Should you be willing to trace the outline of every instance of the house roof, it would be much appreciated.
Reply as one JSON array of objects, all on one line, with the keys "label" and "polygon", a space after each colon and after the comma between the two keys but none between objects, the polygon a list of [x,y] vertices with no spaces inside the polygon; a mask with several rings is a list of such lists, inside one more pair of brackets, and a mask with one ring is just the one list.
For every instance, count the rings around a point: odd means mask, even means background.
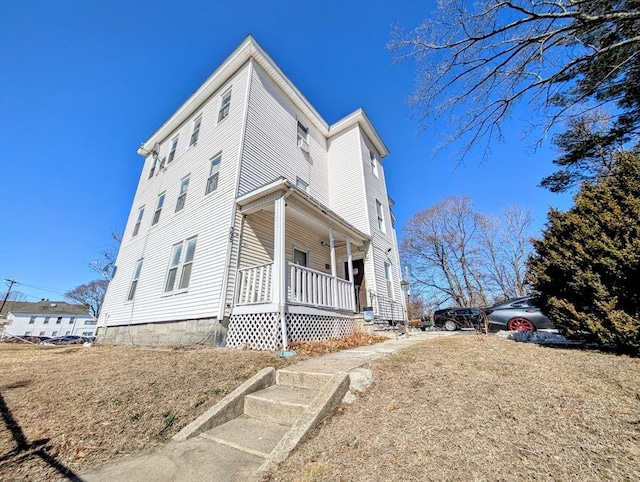
[{"label": "house roof", "polygon": [[43,300],[38,302],[14,302],[10,312],[14,314],[30,314],[35,315],[40,314],[73,315],[89,315],[87,306],[72,304],[62,301],[57,301]]},{"label": "house roof", "polygon": [[389,151],[362,108],[358,109],[332,125],[328,124],[250,34],[243,41],[218,67],[205,81],[174,113],[150,138],[141,145],[137,152],[145,157],[152,151],[156,143],[161,143],[177,129],[181,124],[192,116],[206,101],[212,95],[236,72],[248,61],[252,60],[261,67],[292,101],[295,105],[314,125],[325,137],[329,138],[354,125],[359,125],[367,135],[382,158],[388,155]]}]

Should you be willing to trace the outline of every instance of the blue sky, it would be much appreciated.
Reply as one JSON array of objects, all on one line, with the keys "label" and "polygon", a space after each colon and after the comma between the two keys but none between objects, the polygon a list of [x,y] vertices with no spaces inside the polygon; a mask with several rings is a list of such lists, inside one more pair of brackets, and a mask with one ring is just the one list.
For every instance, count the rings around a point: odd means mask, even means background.
[{"label": "blue sky", "polygon": [[436,1],[315,1],[138,1],[0,0],[0,281],[9,278],[22,283],[14,287],[33,301],[41,298],[62,299],[65,291],[97,277],[86,265],[109,243],[110,231],[123,231],[144,160],[135,151],[250,32],[326,120],[331,124],[362,105],[392,153],[384,161],[389,194],[395,200],[398,232],[411,215],[436,203],[447,195],[468,195],[480,211],[495,214],[512,203],[531,208],[542,228],[550,204],[565,210],[571,202],[570,196],[550,194],[536,185],[552,171],[553,152],[547,144],[532,154],[533,138],[522,138],[522,129],[528,114],[525,105],[510,125],[506,143],[492,146],[493,156],[482,164],[471,158],[457,170],[450,151],[434,151],[445,132],[428,131],[418,135],[418,125],[406,102],[415,82],[411,64],[393,65],[393,55],[385,49],[394,23],[409,29],[420,23],[435,6]]}]

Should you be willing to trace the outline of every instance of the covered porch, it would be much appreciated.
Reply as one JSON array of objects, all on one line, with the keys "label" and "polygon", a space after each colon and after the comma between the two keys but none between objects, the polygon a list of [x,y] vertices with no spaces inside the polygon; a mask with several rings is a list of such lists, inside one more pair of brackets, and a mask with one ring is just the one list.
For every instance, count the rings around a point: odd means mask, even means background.
[{"label": "covered porch", "polygon": [[[341,337],[353,332],[354,317],[360,307],[357,296],[364,281],[364,258],[369,245],[369,237],[314,200],[305,192],[282,179],[257,190],[236,200],[243,220],[239,243],[237,267],[230,320],[229,345],[247,344],[253,348],[273,349],[278,346],[285,348],[289,340],[323,339]],[[255,339],[257,330],[259,338],[269,338],[267,342]],[[354,269],[354,259],[358,261]]]}]

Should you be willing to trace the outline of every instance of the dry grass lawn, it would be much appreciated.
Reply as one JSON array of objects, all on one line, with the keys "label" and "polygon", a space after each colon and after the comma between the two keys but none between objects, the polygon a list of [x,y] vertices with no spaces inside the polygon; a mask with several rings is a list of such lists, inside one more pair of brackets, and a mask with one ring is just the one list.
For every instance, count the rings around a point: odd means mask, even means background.
[{"label": "dry grass lawn", "polygon": [[[29,480],[48,480],[61,476],[54,467],[57,463],[60,470],[67,468],[76,474],[110,460],[165,441],[224,396],[263,368],[269,366],[279,367],[296,362],[301,359],[280,360],[275,353],[204,348],[154,348],[103,346],[87,348],[80,346],[53,347],[0,344],[0,407],[4,420],[0,420],[0,481]],[[6,425],[7,420],[16,422],[12,428]]]},{"label": "dry grass lawn", "polygon": [[513,342],[493,337],[486,339],[471,335],[439,338],[370,364],[375,376],[373,385],[351,405],[343,405],[333,418],[328,419],[266,480],[311,482],[330,481],[488,481],[542,480],[557,481],[640,481],[640,359],[577,349],[553,348]]}]

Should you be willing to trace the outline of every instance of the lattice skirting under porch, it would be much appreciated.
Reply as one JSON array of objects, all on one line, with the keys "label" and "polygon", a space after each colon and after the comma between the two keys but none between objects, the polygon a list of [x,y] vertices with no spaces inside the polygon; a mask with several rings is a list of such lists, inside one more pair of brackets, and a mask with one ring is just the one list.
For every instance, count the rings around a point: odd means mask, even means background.
[{"label": "lattice skirting under porch", "polygon": [[[227,346],[232,348],[244,345],[248,348],[260,350],[275,350],[282,347],[281,332],[278,313],[255,313],[231,315],[228,329]],[[289,342],[298,341],[323,340],[341,338],[352,334],[355,330],[355,320],[351,317],[316,315],[300,313],[287,313],[286,318],[287,335]]]}]

